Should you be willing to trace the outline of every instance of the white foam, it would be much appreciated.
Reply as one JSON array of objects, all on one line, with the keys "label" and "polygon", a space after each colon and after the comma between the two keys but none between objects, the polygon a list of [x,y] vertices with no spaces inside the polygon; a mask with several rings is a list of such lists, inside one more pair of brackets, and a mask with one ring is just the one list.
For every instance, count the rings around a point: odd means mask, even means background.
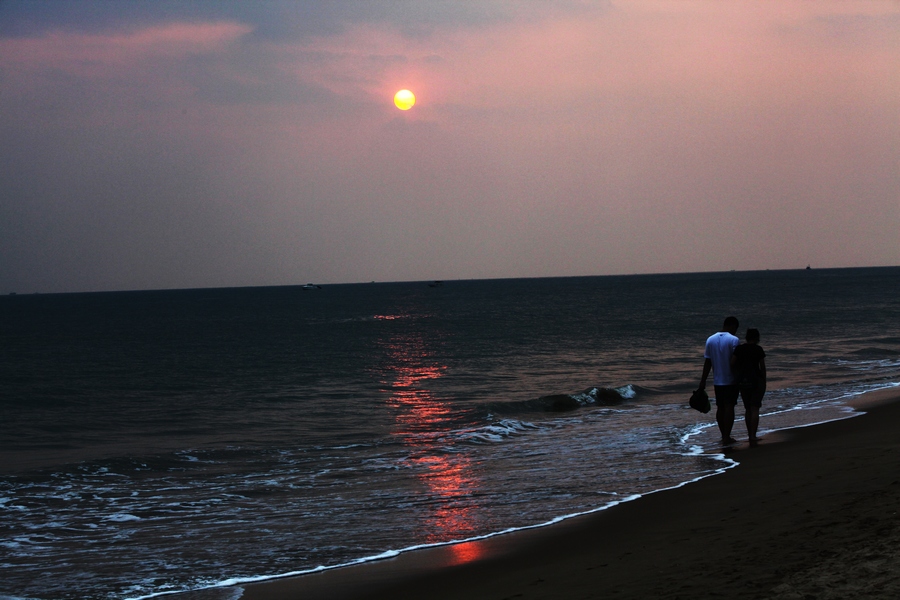
[{"label": "white foam", "polygon": [[595,395],[597,391],[595,387],[588,393],[573,394],[571,397],[577,401],[582,406],[595,403]]},{"label": "white foam", "polygon": [[619,388],[614,388],[617,393],[621,396],[626,399],[631,399],[635,397],[637,393],[636,392],[631,384],[628,384]]},{"label": "white foam", "polygon": [[127,513],[118,513],[105,517],[104,520],[116,522],[121,522],[138,521],[142,519],[137,516]]},{"label": "white foam", "polygon": [[538,426],[529,422],[512,419],[505,419],[495,423],[474,429],[464,430],[457,433],[459,439],[466,441],[495,443],[500,442],[514,435],[524,433],[528,431],[538,429]]}]

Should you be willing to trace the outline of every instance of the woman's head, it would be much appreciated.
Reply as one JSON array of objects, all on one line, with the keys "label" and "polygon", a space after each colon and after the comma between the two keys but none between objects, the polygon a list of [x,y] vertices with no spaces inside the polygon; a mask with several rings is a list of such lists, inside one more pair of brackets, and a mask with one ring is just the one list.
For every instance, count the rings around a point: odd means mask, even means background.
[{"label": "woman's head", "polygon": [[754,328],[748,328],[746,332],[745,338],[747,342],[758,342],[760,339],[760,334],[758,329]]}]

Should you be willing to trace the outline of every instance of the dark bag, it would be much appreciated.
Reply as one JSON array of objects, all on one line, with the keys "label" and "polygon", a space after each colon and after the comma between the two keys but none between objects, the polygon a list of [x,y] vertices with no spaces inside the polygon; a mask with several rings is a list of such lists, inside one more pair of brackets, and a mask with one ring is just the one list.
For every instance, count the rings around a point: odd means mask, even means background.
[{"label": "dark bag", "polygon": [[689,403],[692,408],[699,411],[704,414],[709,412],[711,407],[708,395],[704,389],[699,389],[694,391],[690,399]]}]

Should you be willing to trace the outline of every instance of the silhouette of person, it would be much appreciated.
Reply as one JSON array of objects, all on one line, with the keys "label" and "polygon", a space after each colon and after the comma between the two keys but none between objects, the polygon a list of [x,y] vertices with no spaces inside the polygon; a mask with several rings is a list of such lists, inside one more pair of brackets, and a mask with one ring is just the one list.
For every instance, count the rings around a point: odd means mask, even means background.
[{"label": "silhouette of person", "polygon": [[732,370],[732,357],[734,350],[739,346],[740,341],[735,334],[739,326],[738,318],[730,316],[725,319],[721,330],[708,338],[706,342],[704,355],[705,359],[699,387],[705,389],[708,376],[712,370],[716,405],[716,420],[722,436],[723,444],[729,444],[736,441],[731,437],[735,416],[735,408],[739,394],[739,389]]},{"label": "silhouette of person", "polygon": [[760,338],[759,329],[749,328],[745,336],[746,343],[740,345],[734,350],[731,361],[732,368],[745,409],[745,420],[750,441],[754,443],[758,440],[757,433],[761,403],[766,390],[766,379],[765,352],[759,344]]}]

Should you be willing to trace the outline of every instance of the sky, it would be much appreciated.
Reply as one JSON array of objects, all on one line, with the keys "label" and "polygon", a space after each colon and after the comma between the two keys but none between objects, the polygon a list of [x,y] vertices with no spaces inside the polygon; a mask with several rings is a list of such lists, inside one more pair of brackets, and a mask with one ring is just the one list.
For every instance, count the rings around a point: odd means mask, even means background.
[{"label": "sky", "polygon": [[[0,0],[0,293],[59,292],[654,273],[900,265],[900,3],[894,0],[614,1],[564,0],[343,0],[246,2],[242,0]],[[393,94],[404,87],[414,92],[418,102],[407,112],[394,107]]]}]

